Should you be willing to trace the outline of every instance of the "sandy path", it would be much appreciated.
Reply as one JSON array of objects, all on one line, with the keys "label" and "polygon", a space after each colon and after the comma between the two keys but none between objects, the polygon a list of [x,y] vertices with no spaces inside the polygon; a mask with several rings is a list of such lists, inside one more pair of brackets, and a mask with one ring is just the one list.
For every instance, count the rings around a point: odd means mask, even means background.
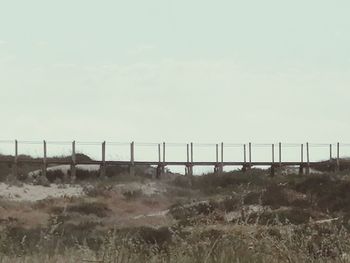
[{"label": "sandy path", "polygon": [[55,198],[67,196],[68,197],[76,196],[80,196],[84,194],[83,188],[78,185],[67,185],[61,186],[56,184],[52,184],[48,187],[43,186],[39,185],[23,184],[23,186],[14,186],[3,183],[0,183],[0,199],[5,199],[15,201],[28,201],[33,202],[45,199],[50,197]]}]

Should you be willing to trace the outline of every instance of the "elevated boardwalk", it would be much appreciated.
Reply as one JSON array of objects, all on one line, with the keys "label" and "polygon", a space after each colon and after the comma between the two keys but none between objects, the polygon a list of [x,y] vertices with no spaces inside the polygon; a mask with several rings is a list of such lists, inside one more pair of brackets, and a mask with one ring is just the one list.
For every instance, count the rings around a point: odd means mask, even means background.
[{"label": "elevated boardwalk", "polygon": [[[101,160],[77,160],[76,147],[76,142],[63,142],[67,145],[71,145],[71,156],[63,158],[55,157],[47,157],[47,141],[37,142],[22,142],[25,143],[31,143],[42,144],[42,158],[30,158],[27,156],[22,156],[18,154],[18,146],[21,142],[16,140],[14,141],[0,141],[0,142],[12,142],[14,146],[14,156],[0,156],[0,164],[4,163],[13,167],[13,171],[16,176],[18,169],[18,165],[25,164],[33,164],[42,165],[42,174],[46,176],[47,166],[60,165],[70,165],[72,178],[76,176],[76,165],[100,165],[101,175],[104,176],[107,166],[126,166],[130,168],[130,174],[134,176],[134,168],[137,166],[157,166],[157,176],[160,176],[167,166],[184,166],[187,175],[193,175],[193,166],[212,166],[217,173],[222,172],[224,167],[241,167],[243,171],[251,168],[255,166],[261,166],[270,167],[273,176],[275,169],[287,166],[298,166],[301,173],[304,171],[308,174],[311,167],[318,167],[327,166],[336,171],[340,169],[340,143],[332,144],[318,144],[314,147],[329,147],[329,160],[321,162],[310,161],[309,143],[303,144],[254,144],[250,143],[246,144],[211,144],[215,149],[216,161],[194,161],[194,143],[180,144],[186,148],[186,161],[166,161],[166,151],[167,143],[163,143],[151,144],[158,147],[158,161],[141,161],[135,160],[135,142],[123,143],[130,147],[130,159],[122,161],[118,160],[106,160],[106,142],[98,143],[86,143],[84,144],[101,146]],[[243,161],[228,161],[224,160],[224,147],[241,147],[242,153]],[[258,147],[263,146],[271,149],[271,156],[266,156],[267,161],[252,161],[252,150],[253,146]],[[300,161],[290,161],[282,160],[282,147],[294,147],[300,149]],[[342,165],[350,166],[350,161],[341,160]],[[336,148],[336,157],[332,158],[332,147]],[[275,160],[275,148],[278,148],[278,159]],[[306,151],[306,157],[304,161],[304,151]],[[175,144],[169,144],[170,146]]]}]

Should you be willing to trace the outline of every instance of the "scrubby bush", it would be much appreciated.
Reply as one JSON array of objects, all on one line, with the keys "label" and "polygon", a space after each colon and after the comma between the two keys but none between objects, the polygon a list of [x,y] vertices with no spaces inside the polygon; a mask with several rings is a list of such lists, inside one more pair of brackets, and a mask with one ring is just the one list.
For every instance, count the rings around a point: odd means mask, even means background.
[{"label": "scrubby bush", "polygon": [[131,201],[129,200],[134,200],[144,195],[143,194],[143,193],[141,189],[138,189],[134,190],[130,190],[123,192],[123,195],[126,200]]},{"label": "scrubby bush", "polygon": [[284,191],[284,187],[274,184],[270,184],[272,185],[267,186],[265,191],[263,192],[261,200],[262,200],[262,205],[268,205],[272,207],[273,208],[278,208],[281,206],[287,206],[289,205],[289,201]]},{"label": "scrubby bush", "polygon": [[98,202],[82,202],[80,203],[67,206],[66,211],[69,212],[74,212],[87,215],[95,215],[98,217],[106,217],[111,211],[108,206],[104,203]]}]

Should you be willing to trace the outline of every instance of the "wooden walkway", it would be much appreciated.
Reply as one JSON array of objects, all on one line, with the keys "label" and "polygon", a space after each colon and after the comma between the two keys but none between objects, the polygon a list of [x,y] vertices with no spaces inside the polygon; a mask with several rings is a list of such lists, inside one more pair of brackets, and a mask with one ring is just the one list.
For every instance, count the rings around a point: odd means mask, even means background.
[{"label": "wooden walkway", "polygon": [[[187,175],[193,175],[193,166],[210,166],[214,167],[214,171],[218,173],[222,172],[224,167],[233,166],[242,167],[243,172],[255,166],[264,166],[271,167],[271,173],[274,174],[275,169],[287,166],[299,166],[299,171],[309,173],[311,167],[326,165],[334,167],[334,170],[339,170],[340,164],[340,160],[339,153],[340,143],[336,143],[336,157],[332,158],[332,144],[323,144],[323,146],[329,146],[330,156],[328,161],[318,162],[314,162],[310,161],[309,147],[309,143],[303,144],[293,144],[293,147],[300,147],[300,161],[282,161],[282,143],[274,144],[264,144],[265,147],[271,147],[271,157],[266,156],[271,161],[262,161],[257,162],[252,160],[252,143],[244,144],[236,144],[242,147],[243,157],[244,161],[234,162],[236,161],[224,161],[224,143],[219,144],[215,144],[216,161],[194,161],[193,151],[194,143],[182,144],[186,146],[187,161],[166,161],[166,143],[157,144],[158,148],[158,161],[135,161],[135,142],[129,143],[130,149],[130,160],[126,161],[114,161],[106,160],[106,142],[101,142],[101,160],[92,160],[78,161],[76,153],[76,141],[71,142],[71,156],[67,158],[51,158],[47,157],[47,141],[42,141],[43,153],[43,158],[22,158],[18,153],[18,147],[19,143],[16,139],[14,142],[14,156],[5,158],[0,158],[0,163],[5,163],[13,166],[13,171],[16,176],[19,164],[34,164],[43,165],[42,174],[46,176],[48,166],[57,165],[70,165],[72,178],[76,176],[76,165],[100,165],[101,175],[105,175],[106,166],[128,166],[130,169],[130,174],[134,176],[136,166],[157,166],[157,176],[160,176],[166,166],[184,166]],[[278,148],[278,159],[275,161],[275,148]],[[306,157],[304,161],[304,147],[306,151]],[[287,148],[289,144],[284,144]]]}]

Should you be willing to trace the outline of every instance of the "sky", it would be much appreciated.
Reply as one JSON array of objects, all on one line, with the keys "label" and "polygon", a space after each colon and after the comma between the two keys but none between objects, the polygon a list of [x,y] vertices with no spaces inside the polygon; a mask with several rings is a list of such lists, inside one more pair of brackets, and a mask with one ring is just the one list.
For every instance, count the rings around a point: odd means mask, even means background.
[{"label": "sky", "polygon": [[59,140],[169,142],[263,142],[349,142],[350,52],[350,2],[346,0],[292,0],[248,0],[244,1],[226,0],[127,0],[62,0],[58,1],[38,0],[25,1],[15,0],[0,0],[0,115],[2,121],[0,139],[41,140]]}]

